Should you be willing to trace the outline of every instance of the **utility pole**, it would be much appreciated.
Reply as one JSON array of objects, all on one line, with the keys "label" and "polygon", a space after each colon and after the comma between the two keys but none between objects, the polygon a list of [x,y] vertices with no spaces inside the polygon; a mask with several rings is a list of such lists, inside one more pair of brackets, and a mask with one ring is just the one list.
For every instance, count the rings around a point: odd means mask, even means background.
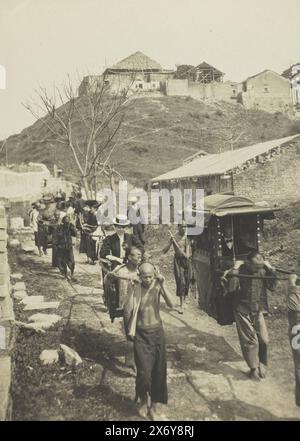
[{"label": "utility pole", "polygon": [[[236,138],[234,140],[234,132],[230,140],[231,150],[233,153],[234,149],[234,144],[236,144],[241,137],[244,133],[245,132],[240,132]],[[233,193],[234,191],[234,180],[233,169],[231,169],[231,187]]]}]

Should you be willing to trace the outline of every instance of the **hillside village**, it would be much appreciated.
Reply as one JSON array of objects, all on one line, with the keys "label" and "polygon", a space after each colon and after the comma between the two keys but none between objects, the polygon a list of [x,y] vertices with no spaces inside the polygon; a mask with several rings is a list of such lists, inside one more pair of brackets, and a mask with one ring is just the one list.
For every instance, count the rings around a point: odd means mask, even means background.
[{"label": "hillside village", "polygon": [[281,74],[268,69],[251,76],[239,83],[229,80],[224,80],[225,74],[205,61],[196,66],[188,65],[177,65],[175,70],[163,69],[159,63],[139,51],[104,70],[102,75],[84,77],[78,89],[79,97],[85,94],[98,82],[103,82],[109,85],[113,92],[119,92],[128,87],[134,92],[153,92],[158,91],[168,96],[189,96],[199,100],[209,101],[214,100],[242,103],[247,109],[265,110],[271,112],[282,112],[292,115],[298,108],[299,104],[300,64],[293,65]]}]

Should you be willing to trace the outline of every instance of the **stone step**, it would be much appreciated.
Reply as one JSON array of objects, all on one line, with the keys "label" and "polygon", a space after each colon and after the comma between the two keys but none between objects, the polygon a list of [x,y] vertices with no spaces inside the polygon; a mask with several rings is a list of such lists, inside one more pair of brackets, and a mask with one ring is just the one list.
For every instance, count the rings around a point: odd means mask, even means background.
[{"label": "stone step", "polygon": [[42,310],[51,309],[57,309],[59,306],[60,302],[56,302],[55,301],[51,302],[46,302],[36,303],[31,303],[25,306],[24,311]]}]

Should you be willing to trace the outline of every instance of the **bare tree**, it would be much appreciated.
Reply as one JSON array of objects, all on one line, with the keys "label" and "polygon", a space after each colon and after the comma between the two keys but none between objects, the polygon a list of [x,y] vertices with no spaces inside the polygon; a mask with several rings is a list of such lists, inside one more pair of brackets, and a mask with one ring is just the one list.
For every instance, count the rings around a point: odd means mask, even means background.
[{"label": "bare tree", "polygon": [[[78,97],[77,90],[72,83],[69,76],[62,89],[55,85],[51,96],[44,87],[37,90],[35,99],[23,105],[34,117],[42,123],[46,130],[46,140],[62,146],[66,149],[66,153],[72,156],[83,186],[88,197],[92,197],[93,193],[97,193],[97,176],[108,176],[112,186],[115,175],[120,176],[110,163],[111,155],[118,147],[118,133],[123,123],[129,99],[130,84],[114,93],[102,77],[96,77],[85,95]],[[78,121],[82,130],[78,131]]]}]

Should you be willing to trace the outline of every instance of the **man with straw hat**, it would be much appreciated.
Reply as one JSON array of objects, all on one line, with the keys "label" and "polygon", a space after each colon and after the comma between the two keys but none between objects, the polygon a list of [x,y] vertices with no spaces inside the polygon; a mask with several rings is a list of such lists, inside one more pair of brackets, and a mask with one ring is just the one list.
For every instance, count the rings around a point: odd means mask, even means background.
[{"label": "man with straw hat", "polygon": [[120,214],[113,220],[113,224],[115,229],[115,233],[111,235],[106,237],[103,242],[100,252],[100,257],[105,259],[107,255],[112,255],[121,259],[125,262],[127,261],[128,254],[130,247],[134,246],[138,248],[143,251],[143,246],[139,239],[133,235],[128,232],[128,228],[130,227],[130,223],[126,215]]}]

